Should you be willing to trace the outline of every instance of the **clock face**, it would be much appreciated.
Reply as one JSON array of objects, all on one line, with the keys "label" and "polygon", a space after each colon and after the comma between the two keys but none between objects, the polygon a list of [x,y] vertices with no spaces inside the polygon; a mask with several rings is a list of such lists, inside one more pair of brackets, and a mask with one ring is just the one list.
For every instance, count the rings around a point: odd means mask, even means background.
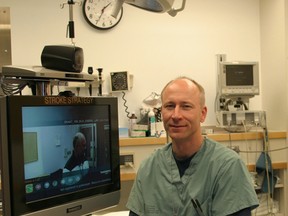
[{"label": "clock face", "polygon": [[122,17],[123,13],[123,8],[121,8],[116,18],[111,15],[115,6],[117,0],[84,0],[83,9],[83,14],[86,21],[93,27],[101,30],[105,30],[110,29],[116,26],[120,21]]}]

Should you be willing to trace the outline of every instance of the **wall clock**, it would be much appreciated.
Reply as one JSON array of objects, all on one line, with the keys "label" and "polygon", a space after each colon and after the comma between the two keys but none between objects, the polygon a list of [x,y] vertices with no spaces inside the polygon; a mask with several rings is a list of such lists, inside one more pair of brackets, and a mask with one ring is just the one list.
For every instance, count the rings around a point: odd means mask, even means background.
[{"label": "wall clock", "polygon": [[116,18],[114,18],[111,14],[113,10],[117,0],[84,0],[83,7],[83,14],[86,21],[93,27],[97,29],[103,30],[107,30],[112,28],[116,26],[120,21],[122,17],[123,13],[123,6],[121,9],[118,14]]}]

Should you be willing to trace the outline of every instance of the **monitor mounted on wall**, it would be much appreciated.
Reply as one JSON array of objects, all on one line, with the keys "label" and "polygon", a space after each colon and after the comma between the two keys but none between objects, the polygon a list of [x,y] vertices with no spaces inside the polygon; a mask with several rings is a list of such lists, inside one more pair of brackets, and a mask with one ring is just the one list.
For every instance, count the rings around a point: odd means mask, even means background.
[{"label": "monitor mounted on wall", "polygon": [[0,152],[3,206],[4,215],[29,215],[37,216],[66,215],[73,216],[86,215],[96,211],[113,206],[118,204],[120,196],[119,136],[118,131],[118,123],[117,98],[111,97],[70,97],[48,96],[6,96],[0,98],[0,114],[1,128],[0,132],[1,144]]},{"label": "monitor mounted on wall", "polygon": [[220,62],[220,70],[218,76],[218,90],[220,95],[225,96],[245,96],[252,97],[259,94],[260,90],[259,83],[259,69],[258,62]]}]

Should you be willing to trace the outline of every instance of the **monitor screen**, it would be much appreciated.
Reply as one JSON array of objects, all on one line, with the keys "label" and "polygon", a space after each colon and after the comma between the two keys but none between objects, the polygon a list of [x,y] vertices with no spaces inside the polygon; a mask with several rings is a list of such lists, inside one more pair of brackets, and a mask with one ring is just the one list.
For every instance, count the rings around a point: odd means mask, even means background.
[{"label": "monitor screen", "polygon": [[227,86],[252,86],[254,82],[253,81],[253,65],[227,65],[226,68],[226,82]]},{"label": "monitor screen", "polygon": [[[117,99],[112,97],[108,98],[102,97],[95,98],[89,97],[18,96],[3,97],[1,102],[5,101],[7,109],[7,141],[9,180],[10,193],[6,192],[3,197],[10,202],[10,207],[11,215],[23,215],[37,212],[43,216],[43,211],[49,214],[64,212],[68,215],[81,215],[117,204],[119,197],[120,184],[118,118],[117,109]],[[109,194],[114,197],[107,200]],[[1,175],[5,175],[5,168]]]},{"label": "monitor screen", "polygon": [[220,62],[220,70],[218,76],[218,90],[220,95],[235,96],[247,96],[251,97],[259,94],[260,90],[259,85],[259,71],[257,62]]}]

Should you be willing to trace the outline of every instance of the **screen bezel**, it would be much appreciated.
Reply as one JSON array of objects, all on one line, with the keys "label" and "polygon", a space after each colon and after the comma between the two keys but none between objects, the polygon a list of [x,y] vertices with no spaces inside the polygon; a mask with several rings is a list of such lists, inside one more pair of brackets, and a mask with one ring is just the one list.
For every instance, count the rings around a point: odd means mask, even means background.
[{"label": "screen bezel", "polygon": [[[219,85],[219,87],[218,85],[220,95],[227,95],[246,96],[250,96],[252,97],[256,95],[259,95],[260,91],[259,78],[259,67],[258,62],[220,62]],[[227,82],[227,66],[252,66],[253,74],[252,73],[253,79],[253,84],[251,85],[246,84],[244,85],[228,85]]]},{"label": "screen bezel", "polygon": [[[39,212],[48,209],[56,209],[58,207],[63,205],[68,215],[69,208],[73,214],[75,210],[75,215],[88,214],[90,210],[86,209],[84,201],[88,203],[92,201],[94,196],[95,197],[112,193],[120,192],[120,177],[119,154],[119,143],[117,98],[113,97],[77,97],[82,99],[80,100],[69,100],[69,98],[52,96],[8,96],[7,99],[7,130],[9,158],[10,190],[11,214],[14,215],[24,215],[39,211]],[[26,204],[25,199],[24,167],[22,118],[21,111],[23,106],[68,106],[86,106],[109,105],[110,124],[110,137],[111,143],[110,147],[111,159],[111,169],[112,179],[110,183],[87,190],[75,192],[61,196],[55,197]],[[93,211],[95,211],[107,207],[102,203],[97,207],[97,203],[94,203]],[[117,197],[113,202],[113,203],[117,202]]]}]

